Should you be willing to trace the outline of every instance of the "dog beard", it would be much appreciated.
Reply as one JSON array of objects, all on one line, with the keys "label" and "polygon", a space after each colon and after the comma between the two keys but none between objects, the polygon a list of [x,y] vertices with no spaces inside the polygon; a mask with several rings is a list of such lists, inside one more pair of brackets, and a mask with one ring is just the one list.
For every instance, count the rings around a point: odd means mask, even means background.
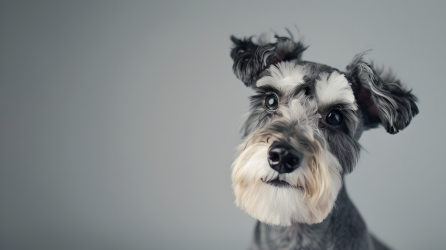
[{"label": "dog beard", "polygon": [[[274,139],[269,138],[270,143],[260,140],[258,135],[251,136],[240,147],[238,156],[232,165],[232,178],[234,191],[236,198],[235,204],[253,217],[266,224],[285,226],[289,226],[294,222],[313,224],[322,222],[332,209],[338,193],[342,185],[341,168],[337,160],[327,149],[321,138],[312,134],[309,139],[311,141],[303,151],[304,156],[300,167],[291,173],[281,174],[271,168],[267,160],[269,147]],[[272,185],[266,182],[275,180],[286,181],[290,185]]]}]

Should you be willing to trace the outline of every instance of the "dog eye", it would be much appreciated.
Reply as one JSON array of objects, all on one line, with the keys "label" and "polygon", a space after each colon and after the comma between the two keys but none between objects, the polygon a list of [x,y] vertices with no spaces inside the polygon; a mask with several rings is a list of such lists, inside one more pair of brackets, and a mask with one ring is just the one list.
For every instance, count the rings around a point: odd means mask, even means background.
[{"label": "dog eye", "polygon": [[327,123],[331,125],[341,125],[343,121],[343,115],[340,111],[336,110],[333,110],[329,112],[326,118]]},{"label": "dog eye", "polygon": [[264,103],[265,106],[268,110],[273,111],[277,109],[279,104],[277,96],[275,94],[271,94],[267,96],[266,97]]}]

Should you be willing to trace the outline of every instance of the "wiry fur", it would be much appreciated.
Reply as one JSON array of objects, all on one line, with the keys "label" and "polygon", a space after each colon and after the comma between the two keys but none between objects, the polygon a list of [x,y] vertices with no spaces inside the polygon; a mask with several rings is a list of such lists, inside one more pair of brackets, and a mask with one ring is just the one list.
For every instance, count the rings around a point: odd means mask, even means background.
[{"label": "wiry fur", "polygon": [[[404,89],[399,81],[390,71],[384,75],[382,70],[377,72],[372,65],[365,63],[362,58],[362,54],[358,54],[347,67],[348,73],[354,81],[355,87],[357,93],[370,91],[371,97],[360,96],[358,102],[368,107],[366,115],[375,117],[369,120],[375,120],[379,119],[386,129],[388,133],[395,134],[407,127],[411,120],[419,111],[415,103],[417,99],[411,92]],[[378,121],[369,125],[371,127],[376,126]]]},{"label": "wiry fur", "polygon": [[[251,38],[241,40],[231,36],[234,46],[230,54],[234,61],[233,70],[237,77],[257,92],[251,98],[251,108],[243,127],[245,140],[238,148],[237,156],[232,166],[232,179],[237,205],[259,221],[251,249],[365,249],[370,250],[389,249],[368,233],[366,226],[346,193],[342,177],[353,170],[359,156],[361,147],[358,141],[363,131],[382,124],[389,133],[393,134],[405,128],[418,112],[416,97],[402,87],[401,83],[391,73],[385,74],[363,61],[362,54],[357,55],[347,67],[347,71],[343,72],[326,65],[301,60],[302,53],[306,48],[302,42],[296,42],[291,38],[267,35],[261,35],[256,45]],[[268,160],[270,148],[279,143],[285,143],[301,154],[302,158],[296,168],[289,172],[278,172]],[[277,108],[271,110],[266,104],[266,98],[276,97]],[[338,124],[328,121],[328,116],[334,117],[334,111],[342,121]]]},{"label": "wiry fur", "polygon": [[283,89],[288,88],[292,88],[304,83],[305,69],[301,66],[295,64],[297,63],[293,62],[282,62],[279,69],[276,65],[272,65],[267,71],[267,75],[258,80],[255,87],[268,86],[272,86]]},{"label": "wiry fur", "polygon": [[235,46],[231,51],[231,57],[234,61],[233,69],[236,76],[245,83],[246,86],[252,86],[259,77],[261,72],[272,64],[282,61],[286,61],[295,59],[300,60],[301,54],[306,48],[301,42],[295,42],[286,37],[274,36],[278,40],[274,43],[267,43],[262,45],[258,45],[252,42],[252,37],[242,39],[238,39],[231,35],[231,39]]},{"label": "wiry fur", "polygon": [[352,104],[351,109],[356,110],[355,102],[355,98],[352,90],[351,89],[350,85],[345,77],[337,71],[334,71],[330,74],[325,72],[320,74],[320,80],[317,81],[316,88],[316,95],[319,100],[320,105],[324,105],[337,102],[347,103]]}]

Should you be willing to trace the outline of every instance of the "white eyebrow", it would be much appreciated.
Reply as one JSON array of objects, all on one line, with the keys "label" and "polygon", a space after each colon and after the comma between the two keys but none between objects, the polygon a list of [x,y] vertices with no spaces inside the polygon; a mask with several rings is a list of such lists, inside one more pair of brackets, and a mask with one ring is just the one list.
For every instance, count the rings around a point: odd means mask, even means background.
[{"label": "white eyebrow", "polygon": [[324,72],[319,75],[320,79],[316,81],[315,91],[317,99],[318,99],[319,105],[327,105],[339,102],[350,104],[352,104],[350,108],[357,111],[357,107],[355,103],[355,99],[353,91],[351,88],[350,84],[347,80],[344,75],[334,70],[331,74]]},{"label": "white eyebrow", "polygon": [[281,62],[276,65],[271,65],[268,70],[269,75],[263,77],[257,81],[256,86],[259,87],[269,85],[277,88],[283,90],[287,90],[294,89],[295,87],[304,83],[303,79],[305,75],[305,71],[303,67],[292,62],[286,61],[288,62]]}]

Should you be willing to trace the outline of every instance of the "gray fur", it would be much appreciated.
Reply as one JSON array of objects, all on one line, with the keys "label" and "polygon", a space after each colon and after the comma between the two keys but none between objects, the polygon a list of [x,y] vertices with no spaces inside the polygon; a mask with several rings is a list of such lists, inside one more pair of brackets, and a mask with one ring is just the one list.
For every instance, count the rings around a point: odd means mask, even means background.
[{"label": "gray fur", "polygon": [[270,65],[282,61],[286,61],[295,59],[300,60],[302,52],[307,48],[300,42],[295,42],[289,38],[276,36],[277,42],[273,43],[267,43],[262,45],[258,45],[252,42],[252,37],[242,39],[238,39],[231,35],[231,39],[234,44],[234,47],[231,51],[231,57],[234,61],[233,70],[236,76],[247,86],[252,86],[255,82],[261,76],[261,72]]},{"label": "gray fur", "polygon": [[[322,137],[318,139],[324,144],[332,155],[336,157],[342,167],[343,176],[352,171],[358,159],[361,147],[358,141],[363,131],[376,127],[380,124],[384,126],[388,133],[394,134],[407,127],[413,117],[419,112],[415,103],[417,99],[411,92],[404,89],[399,81],[391,74],[382,74],[382,70],[375,69],[372,64],[365,63],[362,58],[362,54],[357,55],[348,66],[345,73],[326,65],[301,60],[302,52],[307,48],[300,42],[295,42],[289,38],[276,36],[277,42],[268,44],[264,39],[261,45],[254,44],[251,38],[241,40],[231,36],[234,46],[231,52],[231,57],[234,61],[233,68],[235,74],[245,85],[253,88],[257,92],[250,98],[251,102],[250,113],[243,127],[244,137],[250,136],[267,127],[282,135],[283,139],[290,142],[302,140],[301,136],[292,129],[296,124],[276,123],[272,126],[268,125],[277,118],[281,116],[280,112],[272,112],[266,109],[264,105],[265,96],[272,93],[277,95],[281,104],[286,105],[293,99],[305,97],[307,101],[316,98],[314,93],[315,83],[323,72],[330,74],[335,71],[344,74],[350,85],[355,97],[357,108],[352,108],[350,103],[335,103],[317,108],[321,118],[317,124],[317,129]],[[388,248],[369,233],[363,220],[348,196],[343,183],[333,208],[326,218],[320,223],[315,224],[295,223],[288,227],[267,225],[261,222],[257,224],[251,250],[282,249],[345,249],[384,250]],[[256,81],[269,73],[266,68],[282,61],[290,61],[297,66],[302,66],[306,73],[304,78],[305,82],[290,90],[284,91],[271,86],[256,87]],[[324,118],[333,109],[339,110],[343,114],[345,121],[342,126],[333,126],[327,123]]]},{"label": "gray fur", "polygon": [[[355,92],[357,96],[357,102],[361,105],[366,106],[364,115],[369,116],[367,121],[373,121],[367,126],[372,127],[376,127],[380,122],[390,134],[395,134],[407,127],[411,120],[419,111],[415,103],[417,99],[411,92],[404,89],[399,81],[390,71],[386,74],[383,74],[383,70],[378,70],[374,69],[373,64],[368,64],[363,61],[362,54],[358,54],[347,67],[347,75],[353,80]],[[377,108],[377,114],[373,111]]]}]

